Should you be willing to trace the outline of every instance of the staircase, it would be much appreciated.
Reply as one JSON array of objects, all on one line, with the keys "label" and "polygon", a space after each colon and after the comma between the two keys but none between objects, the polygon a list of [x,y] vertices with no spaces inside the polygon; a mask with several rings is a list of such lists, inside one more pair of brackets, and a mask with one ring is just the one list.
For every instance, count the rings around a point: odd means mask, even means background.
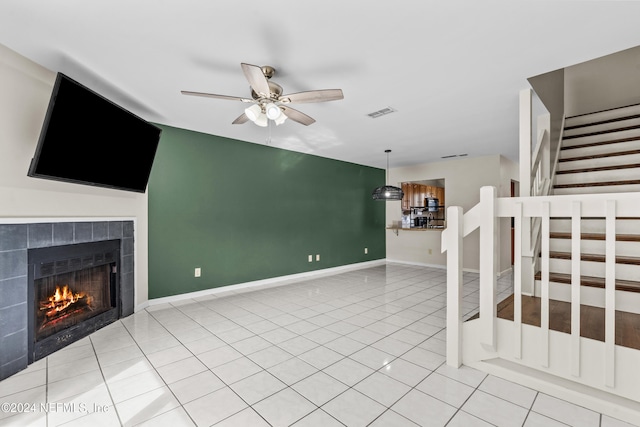
[{"label": "staircase", "polygon": [[[521,197],[497,197],[496,187],[481,187],[480,202],[465,212],[461,206],[449,206],[447,227],[442,233],[442,252],[447,254],[447,365],[457,368],[464,364],[640,426],[640,258],[640,105],[632,106],[564,119],[563,137],[558,152],[550,153],[548,117],[538,117],[538,144],[532,149],[531,90],[520,91],[520,130],[521,188],[532,188]],[[479,232],[479,314],[463,322],[465,294],[462,265],[466,236]],[[499,252],[498,230],[509,220],[514,229],[513,295],[503,302],[498,301],[496,256]],[[531,280],[535,276],[534,284],[532,297]]]},{"label": "staircase", "polygon": [[560,157],[554,187],[554,195],[573,194],[635,192],[640,192],[640,104],[616,109],[566,118]]},{"label": "staircase", "polygon": [[[560,155],[552,192],[557,195],[633,192],[640,192],[640,104],[610,110],[566,118]],[[640,221],[636,218],[620,218],[616,219],[616,297],[618,310],[633,313],[640,313]],[[602,308],[604,303],[605,271],[605,222],[604,218],[584,218],[581,222],[581,279],[583,304]],[[570,302],[571,266],[571,218],[552,217],[550,223],[550,299]],[[540,295],[540,283],[541,275],[539,270],[536,274],[536,296]]]}]

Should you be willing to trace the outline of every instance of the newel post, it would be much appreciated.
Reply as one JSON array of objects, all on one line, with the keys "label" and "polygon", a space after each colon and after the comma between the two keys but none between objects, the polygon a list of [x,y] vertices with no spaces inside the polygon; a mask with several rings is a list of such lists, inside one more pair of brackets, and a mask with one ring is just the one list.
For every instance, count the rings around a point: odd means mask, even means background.
[{"label": "newel post", "polygon": [[480,192],[480,204],[481,212],[479,252],[480,270],[480,321],[482,325],[481,345],[488,351],[496,351],[497,317],[497,245],[498,219],[496,215],[497,192],[495,187],[481,187]]},{"label": "newel post", "polygon": [[[531,197],[532,155],[532,100],[533,94],[531,88],[520,90],[519,97],[519,161],[520,165],[519,174],[520,183],[519,192],[520,197]],[[534,254],[532,253],[531,230],[531,218],[526,218],[522,223],[521,235],[522,239],[522,261],[521,280],[523,292],[530,295],[534,294],[534,284],[533,279],[534,275],[533,266]]]},{"label": "newel post", "polygon": [[447,227],[442,234],[442,252],[447,252],[446,258],[447,274],[447,304],[446,335],[446,361],[447,365],[458,368],[462,365],[462,288],[463,284],[462,277],[463,255],[463,209],[458,206],[449,206],[447,210]]}]

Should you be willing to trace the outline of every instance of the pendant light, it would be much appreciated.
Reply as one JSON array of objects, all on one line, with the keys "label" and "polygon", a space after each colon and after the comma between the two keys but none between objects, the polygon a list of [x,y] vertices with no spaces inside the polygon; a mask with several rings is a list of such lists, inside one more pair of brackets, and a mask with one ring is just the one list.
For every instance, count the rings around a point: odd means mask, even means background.
[{"label": "pendant light", "polygon": [[388,185],[389,154],[392,150],[388,149],[384,151],[387,153],[387,164],[386,177],[387,185],[380,187],[375,188],[372,193],[373,200],[380,200],[384,201],[397,200],[402,200],[404,194],[401,188],[393,186]]}]

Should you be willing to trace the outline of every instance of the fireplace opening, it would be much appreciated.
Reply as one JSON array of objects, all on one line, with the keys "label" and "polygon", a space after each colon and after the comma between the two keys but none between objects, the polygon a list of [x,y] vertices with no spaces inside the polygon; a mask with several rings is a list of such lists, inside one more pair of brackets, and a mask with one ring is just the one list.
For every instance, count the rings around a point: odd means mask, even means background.
[{"label": "fireplace opening", "polygon": [[119,260],[120,240],[112,240],[29,250],[29,296],[31,300],[29,318],[29,355],[30,363],[40,359],[65,346],[120,318],[118,267]]},{"label": "fireplace opening", "polygon": [[88,268],[68,273],[37,279],[34,284],[36,296],[34,299],[36,316],[35,331],[35,339],[38,341],[107,311],[116,306],[111,297],[114,282],[111,275],[116,273],[115,262],[102,266]]}]

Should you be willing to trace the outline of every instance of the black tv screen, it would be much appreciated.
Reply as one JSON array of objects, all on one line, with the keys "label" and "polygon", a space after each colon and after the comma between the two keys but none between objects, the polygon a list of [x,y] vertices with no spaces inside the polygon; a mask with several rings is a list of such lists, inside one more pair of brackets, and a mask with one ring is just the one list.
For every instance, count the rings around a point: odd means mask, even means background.
[{"label": "black tv screen", "polygon": [[146,188],[161,133],[160,129],[131,113],[61,73],[58,73],[34,157],[29,168],[28,176],[111,188],[145,193]]}]

